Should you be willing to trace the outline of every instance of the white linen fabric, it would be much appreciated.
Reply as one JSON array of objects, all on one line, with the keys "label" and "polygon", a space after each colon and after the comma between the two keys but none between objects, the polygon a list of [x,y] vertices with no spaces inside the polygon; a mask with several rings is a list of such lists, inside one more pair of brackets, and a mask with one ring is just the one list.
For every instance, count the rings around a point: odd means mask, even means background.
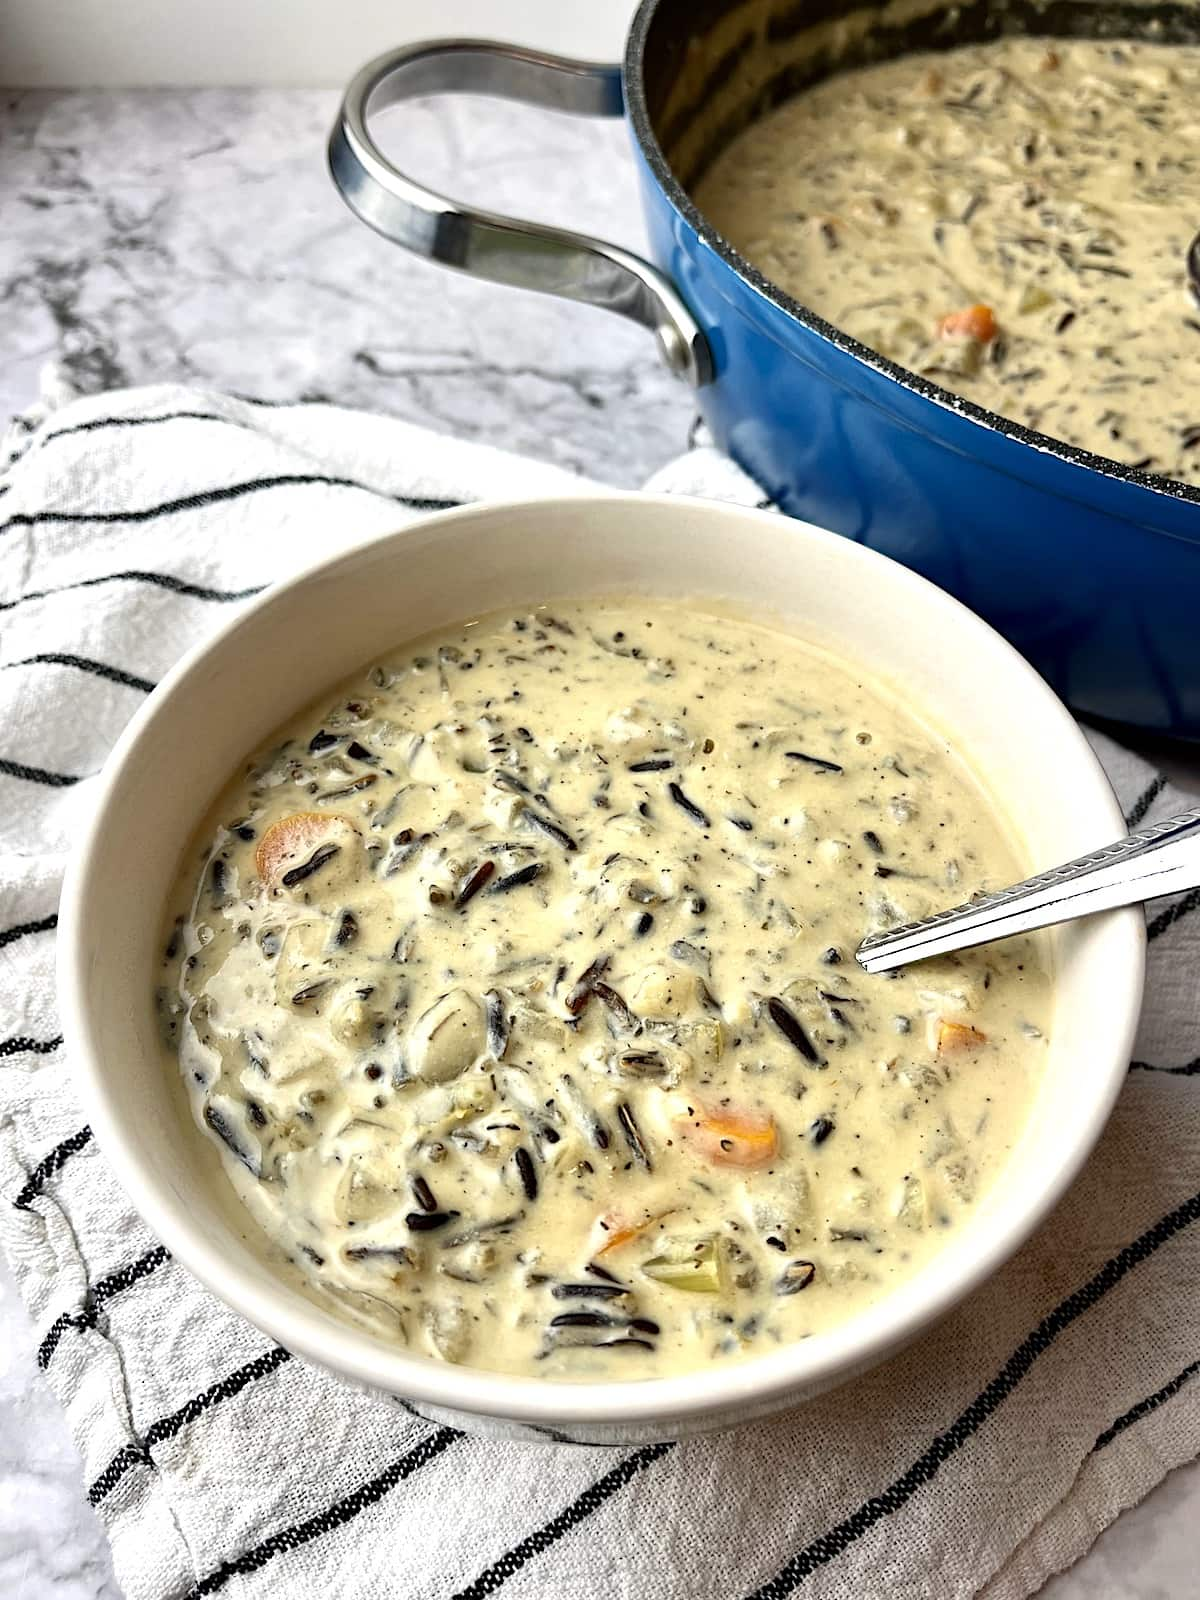
[{"label": "white linen fabric", "polygon": [[[436,436],[409,424],[320,405],[273,406],[167,385],[79,400],[55,394],[15,426],[0,491],[0,1234],[41,1340],[40,1363],[65,1408],[128,1600],[310,1595],[605,1600],[964,1597],[1017,1600],[1079,1556],[1106,1524],[1200,1446],[1200,1118],[1199,893],[1150,908],[1149,995],[1128,1082],[1097,1152],[1056,1213],[1020,1255],[920,1342],[869,1375],[788,1415],[717,1436],[622,1451],[473,1439],[350,1389],[271,1344],[189,1279],[133,1213],[83,1122],[59,1034],[52,976],[59,884],[108,749],[155,679],[252,592],[352,537],[392,528],[430,505],[590,489],[560,470]],[[1096,744],[1132,823],[1185,805],[1146,763],[1097,735]],[[651,486],[763,504],[760,490],[711,448],[699,447],[660,474]]]}]

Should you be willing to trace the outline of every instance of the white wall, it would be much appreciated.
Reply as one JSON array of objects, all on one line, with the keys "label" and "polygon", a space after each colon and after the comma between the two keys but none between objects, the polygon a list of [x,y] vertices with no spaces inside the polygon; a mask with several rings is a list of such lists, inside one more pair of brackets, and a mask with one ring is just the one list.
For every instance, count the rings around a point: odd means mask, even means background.
[{"label": "white wall", "polygon": [[0,0],[0,81],[6,86],[340,85],[364,60],[388,47],[425,38],[458,34],[502,39],[596,59],[617,60],[637,0]]}]

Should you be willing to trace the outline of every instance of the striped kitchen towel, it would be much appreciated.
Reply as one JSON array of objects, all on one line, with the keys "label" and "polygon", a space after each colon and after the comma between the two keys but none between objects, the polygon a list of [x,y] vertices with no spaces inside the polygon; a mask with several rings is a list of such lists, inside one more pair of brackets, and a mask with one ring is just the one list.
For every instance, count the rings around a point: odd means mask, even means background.
[{"label": "striped kitchen towel", "polygon": [[[477,1440],[350,1389],[272,1345],[192,1282],[132,1213],[81,1118],[59,1034],[53,984],[54,931],[61,873],[95,793],[95,775],[126,720],[178,654],[280,574],[368,531],[389,529],[427,508],[490,497],[589,489],[559,470],[436,437],[406,423],[315,405],[270,407],[193,389],[156,387],[44,406],[18,423],[0,479],[0,1231],[40,1341],[39,1363],[65,1408],[128,1600],[310,1595],[605,1600],[783,1600],[784,1595],[1020,1598],[1080,1555],[1108,1522],[1200,1447],[1200,1137],[1199,894],[1151,908],[1148,1006],[1125,1091],[1095,1156],[1051,1220],[1020,1255],[925,1339],[862,1379],[787,1416],[714,1437],[623,1450]],[[1180,809],[1185,799],[1143,762],[1101,738],[1096,741],[1132,823]],[[653,486],[758,502],[758,490],[712,450],[700,447],[662,473]]]}]

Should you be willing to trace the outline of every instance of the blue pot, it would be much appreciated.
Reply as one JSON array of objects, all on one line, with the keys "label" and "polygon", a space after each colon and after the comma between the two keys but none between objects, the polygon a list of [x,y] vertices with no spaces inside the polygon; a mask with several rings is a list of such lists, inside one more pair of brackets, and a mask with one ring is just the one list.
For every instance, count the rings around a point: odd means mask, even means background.
[{"label": "blue pot", "polygon": [[[886,29],[880,21],[835,62],[804,40],[815,26],[854,11],[852,0],[770,0],[765,9],[717,0],[643,0],[628,40],[622,83],[615,70],[460,40],[398,53],[369,65],[350,88],[329,151],[335,180],[356,212],[390,238],[463,270],[608,306],[656,329],[668,360],[697,384],[697,405],[716,439],[785,511],[869,545],[922,573],[963,600],[1012,641],[1077,712],[1161,734],[1200,740],[1200,490],[1138,472],[1021,428],[890,363],[835,329],[765,280],[696,212],[679,179],[750,117],[842,64],[991,36],[1000,24],[987,0]],[[654,267],[598,241],[455,207],[394,171],[365,132],[367,114],[379,104],[439,87],[476,89],[592,114],[625,114],[631,128]],[[1036,15],[1035,32],[1136,32],[1145,26],[1134,9],[1088,2]],[[1200,37],[1196,10],[1168,5],[1152,8],[1167,38]],[[774,44],[788,55],[785,67],[771,64]]]}]

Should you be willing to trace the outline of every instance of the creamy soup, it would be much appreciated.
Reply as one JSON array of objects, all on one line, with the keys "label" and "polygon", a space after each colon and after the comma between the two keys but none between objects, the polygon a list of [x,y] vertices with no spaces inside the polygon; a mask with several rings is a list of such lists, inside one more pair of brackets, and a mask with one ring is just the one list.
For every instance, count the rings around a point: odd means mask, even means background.
[{"label": "creamy soup", "polygon": [[913,55],[839,75],[778,108],[735,139],[698,185],[696,203],[746,258],[788,293],[886,357],[1001,415],[1124,464],[1200,483],[1200,312],[1186,285],[1186,248],[1200,226],[1200,47],[1015,37],[941,53]]},{"label": "creamy soup", "polygon": [[434,636],[374,665],[285,728],[225,790],[185,864],[168,933],[159,1006],[196,1112],[250,1213],[317,1292],[414,1351],[448,1361],[563,1380],[649,1377],[757,1354],[832,1326],[915,1273],[972,1212],[1019,1136],[1045,1060],[1052,991],[1039,945],[1019,940],[873,979],[853,959],[862,937],[1023,875],[1004,828],[948,744],[848,666],[765,627],[652,602],[590,602],[484,618]]}]

